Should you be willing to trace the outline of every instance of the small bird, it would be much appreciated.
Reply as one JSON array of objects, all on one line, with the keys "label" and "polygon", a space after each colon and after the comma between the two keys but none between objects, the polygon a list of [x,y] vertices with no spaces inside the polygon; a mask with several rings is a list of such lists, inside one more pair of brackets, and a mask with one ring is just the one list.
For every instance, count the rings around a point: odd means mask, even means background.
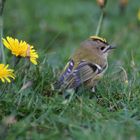
[{"label": "small bird", "polygon": [[110,50],[115,48],[107,43],[106,40],[100,37],[96,36],[91,36],[90,38],[81,43],[80,47],[78,48],[72,56],[69,61],[66,65],[59,78],[57,82],[56,83],[56,88],[59,89],[61,90],[59,91],[64,91],[67,89],[72,89],[76,90],[82,85],[83,85],[92,89],[93,92],[95,92],[95,87],[97,84],[99,80],[103,75],[107,69],[108,68],[108,64],[107,57]]}]

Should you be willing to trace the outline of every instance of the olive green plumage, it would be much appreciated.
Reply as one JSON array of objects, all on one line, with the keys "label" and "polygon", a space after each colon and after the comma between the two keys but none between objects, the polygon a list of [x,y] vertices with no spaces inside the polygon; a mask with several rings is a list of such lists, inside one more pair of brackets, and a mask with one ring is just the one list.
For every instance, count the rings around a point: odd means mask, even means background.
[{"label": "olive green plumage", "polygon": [[106,40],[97,36],[91,36],[90,38],[81,43],[80,47],[76,50],[65,67],[58,80],[57,84],[57,88],[62,89],[60,90],[71,89],[77,89],[79,86],[84,85],[90,88],[92,87],[94,92],[94,87],[95,87],[99,79],[102,77],[108,66],[107,56],[109,51],[114,48],[107,43]]}]

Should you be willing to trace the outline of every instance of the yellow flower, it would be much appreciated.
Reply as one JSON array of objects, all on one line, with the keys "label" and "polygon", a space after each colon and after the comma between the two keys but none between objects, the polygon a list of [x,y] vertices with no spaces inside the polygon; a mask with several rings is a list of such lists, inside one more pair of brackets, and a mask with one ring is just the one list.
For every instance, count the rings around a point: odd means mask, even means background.
[{"label": "yellow flower", "polygon": [[0,80],[4,83],[6,81],[8,81],[10,83],[11,82],[10,78],[11,78],[15,79],[15,75],[13,74],[13,70],[12,69],[8,69],[8,65],[0,64]]},{"label": "yellow flower", "polygon": [[140,22],[140,7],[138,10],[137,17]]},{"label": "yellow flower", "polygon": [[3,43],[7,49],[8,48],[10,51],[11,49],[11,53],[16,56],[25,57],[29,57],[31,62],[36,65],[37,65],[37,61],[38,55],[33,46],[30,45],[24,41],[21,40],[20,42],[18,39],[14,39],[11,37],[6,37],[6,39],[3,38],[2,41],[3,39]]}]

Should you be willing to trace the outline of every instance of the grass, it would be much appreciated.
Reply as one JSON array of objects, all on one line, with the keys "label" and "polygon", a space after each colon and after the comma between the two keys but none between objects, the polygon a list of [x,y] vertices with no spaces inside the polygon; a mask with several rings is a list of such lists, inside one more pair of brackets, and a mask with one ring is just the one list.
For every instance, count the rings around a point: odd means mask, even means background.
[{"label": "grass", "polygon": [[[23,83],[25,63],[23,59],[16,68],[16,80],[11,84],[0,84],[0,139],[13,140],[44,140],[42,139],[57,140],[61,139],[76,140],[78,139],[83,140],[94,140],[92,139],[101,140],[121,140],[126,139],[135,140],[140,138],[140,89],[139,85],[140,81],[140,64],[139,45],[140,27],[137,18],[137,12],[139,4],[139,0],[130,1],[128,6],[124,15],[120,15],[118,5],[118,1],[108,1],[106,9],[106,15],[101,32],[101,36],[105,37],[110,43],[119,46],[109,57],[109,68],[105,76],[98,85],[96,94],[90,99],[92,93],[87,89],[83,89],[78,92],[78,95],[74,95],[72,99],[69,103],[65,103],[62,96],[51,90],[51,86],[55,81],[60,72],[68,60],[73,51],[79,46],[79,43],[95,33],[100,15],[100,10],[94,0],[71,0],[67,1],[63,0],[52,0],[28,1],[17,0],[13,1],[6,1],[4,12],[4,34],[28,41],[35,46],[38,51],[40,56],[39,60],[40,64],[36,67],[32,65],[26,74],[27,80],[33,82],[32,86],[24,90],[20,90]],[[128,84],[125,83],[125,77],[124,72],[115,75],[114,72],[120,71],[120,66],[124,68],[128,76]],[[7,61],[12,66],[13,59],[8,50],[5,50]]]}]

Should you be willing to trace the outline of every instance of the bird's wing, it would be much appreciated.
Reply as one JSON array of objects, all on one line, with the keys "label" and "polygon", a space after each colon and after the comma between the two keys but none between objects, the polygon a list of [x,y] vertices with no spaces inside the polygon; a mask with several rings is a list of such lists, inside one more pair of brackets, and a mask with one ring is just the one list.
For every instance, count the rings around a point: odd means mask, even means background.
[{"label": "bird's wing", "polygon": [[64,84],[66,78],[67,79],[69,77],[72,72],[74,68],[74,62],[71,58],[68,63],[66,65],[58,80],[55,84],[55,88],[58,89],[60,89],[63,84]]},{"label": "bird's wing", "polygon": [[71,60],[67,65],[67,66],[64,71],[60,77],[59,82],[60,87],[64,89],[69,88],[76,88],[83,83],[88,80],[92,78],[98,74],[102,71],[102,69],[99,65],[92,63],[84,61],[81,61],[77,67],[74,67],[74,62]]}]

